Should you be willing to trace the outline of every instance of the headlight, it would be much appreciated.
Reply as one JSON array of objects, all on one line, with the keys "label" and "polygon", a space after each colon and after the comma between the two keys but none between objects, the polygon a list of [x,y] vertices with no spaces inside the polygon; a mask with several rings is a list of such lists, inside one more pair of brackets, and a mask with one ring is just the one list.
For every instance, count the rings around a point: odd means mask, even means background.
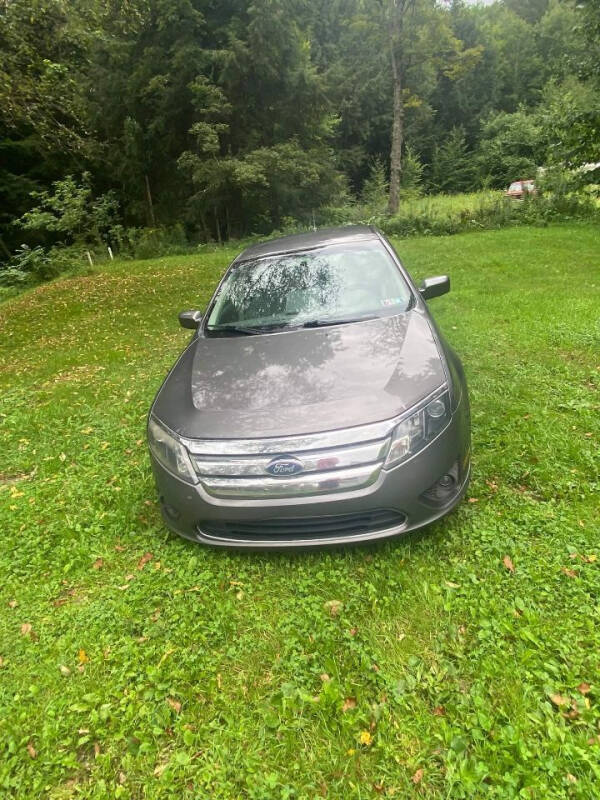
[{"label": "headlight", "polygon": [[449,392],[446,390],[396,426],[392,434],[392,441],[385,464],[385,469],[394,466],[418,453],[447,426],[450,420],[450,407]]},{"label": "headlight", "polygon": [[198,483],[198,477],[193,466],[188,452],[181,442],[168,432],[151,417],[148,424],[148,440],[151,451],[158,461],[169,471],[189,483]]}]

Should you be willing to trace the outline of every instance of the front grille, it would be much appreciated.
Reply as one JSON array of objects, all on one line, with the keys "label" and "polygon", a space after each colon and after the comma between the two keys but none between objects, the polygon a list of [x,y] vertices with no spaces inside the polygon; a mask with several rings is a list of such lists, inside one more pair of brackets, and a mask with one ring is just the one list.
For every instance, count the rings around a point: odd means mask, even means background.
[{"label": "front grille", "polygon": [[[342,430],[335,432],[277,439],[241,440],[185,441],[202,486],[209,495],[222,498],[245,499],[284,498],[318,495],[360,489],[371,485],[377,480],[389,449],[391,424],[387,422],[374,425]],[[270,465],[275,461],[288,459],[300,466],[299,474],[269,474]]]},{"label": "front grille", "polygon": [[274,518],[256,521],[235,521],[223,522],[207,521],[199,523],[198,529],[201,534],[214,538],[249,541],[267,541],[316,540],[365,534],[404,525],[406,517],[403,513],[389,509],[377,509],[358,513],[314,517]]},{"label": "front grille", "polygon": [[[374,485],[378,481],[389,451],[393,432],[398,423],[413,413],[414,407],[395,418],[364,425],[322,432],[289,436],[248,439],[179,439],[189,453],[200,484],[205,492],[213,497],[237,501],[307,497],[362,490]],[[445,384],[420,402],[422,406],[446,390]],[[282,462],[281,471],[277,472],[278,462]]]}]

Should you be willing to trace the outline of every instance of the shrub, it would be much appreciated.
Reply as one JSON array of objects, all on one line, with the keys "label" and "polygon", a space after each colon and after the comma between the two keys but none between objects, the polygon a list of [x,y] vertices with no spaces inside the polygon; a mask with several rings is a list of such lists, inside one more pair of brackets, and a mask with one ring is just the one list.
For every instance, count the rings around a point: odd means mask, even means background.
[{"label": "shrub", "polygon": [[538,164],[544,163],[546,152],[546,129],[540,117],[536,112],[520,107],[515,113],[501,112],[491,115],[483,125],[482,136],[477,157],[481,174],[494,186],[499,188],[508,186],[511,181],[531,178],[535,176]]},{"label": "shrub", "polygon": [[26,272],[8,264],[0,268],[0,287],[4,288],[13,287],[25,287],[30,281],[30,275]]},{"label": "shrub", "polygon": [[16,252],[8,263],[0,271],[0,285],[5,287],[14,286],[24,286],[50,279],[58,274],[54,269],[47,253],[40,247],[31,248],[24,243]]},{"label": "shrub", "polygon": [[443,143],[434,146],[429,176],[429,184],[432,189],[438,192],[465,192],[474,187],[477,171],[473,154],[468,149],[463,128],[453,128]]},{"label": "shrub", "polygon": [[419,201],[402,205],[398,214],[393,217],[380,217],[375,222],[386,234],[404,237],[415,235],[449,235],[463,231],[503,227],[518,221],[518,209],[501,195],[494,192],[453,196],[441,195],[424,198]]},{"label": "shrub", "polygon": [[389,188],[385,165],[380,158],[374,157],[371,162],[369,174],[364,183],[361,194],[361,202],[364,207],[377,211],[381,211],[386,207]]},{"label": "shrub", "polygon": [[587,172],[580,170],[568,170],[561,166],[553,166],[543,171],[537,182],[539,193],[537,205],[540,213],[549,219],[569,218],[585,218],[596,217],[600,212],[594,197],[594,192]]},{"label": "shrub", "polygon": [[161,256],[182,254],[191,250],[183,225],[177,224],[170,227],[148,228],[138,228],[120,229],[115,237],[115,244],[121,256],[130,257],[136,259],[146,259]]},{"label": "shrub", "polygon": [[401,197],[415,197],[422,194],[422,186],[424,166],[420,159],[419,155],[409,146],[407,146],[402,165],[401,180]]},{"label": "shrub", "polygon": [[70,175],[52,184],[53,191],[32,192],[31,196],[40,202],[22,216],[18,223],[23,229],[57,235],[66,243],[81,242],[93,243],[110,242],[113,236],[113,229],[118,225],[119,207],[114,191],[94,198],[89,180],[89,174],[84,172],[79,183]]}]

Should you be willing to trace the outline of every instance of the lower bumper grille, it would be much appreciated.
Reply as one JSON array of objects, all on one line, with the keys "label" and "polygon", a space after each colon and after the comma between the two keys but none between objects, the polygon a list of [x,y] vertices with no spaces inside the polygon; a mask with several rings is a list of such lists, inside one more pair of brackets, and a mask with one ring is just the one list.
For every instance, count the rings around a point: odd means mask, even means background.
[{"label": "lower bumper grille", "polygon": [[206,536],[222,539],[250,541],[289,540],[318,540],[363,534],[401,526],[406,522],[406,516],[400,512],[386,509],[379,509],[360,513],[313,517],[285,518],[275,518],[257,521],[216,522],[212,521],[201,522],[198,526],[199,531]]}]

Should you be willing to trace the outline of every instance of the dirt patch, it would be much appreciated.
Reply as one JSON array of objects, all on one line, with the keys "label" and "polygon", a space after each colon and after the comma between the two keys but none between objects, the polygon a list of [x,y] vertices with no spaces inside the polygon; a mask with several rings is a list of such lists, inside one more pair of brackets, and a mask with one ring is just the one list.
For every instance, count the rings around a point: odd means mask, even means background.
[{"label": "dirt patch", "polygon": [[33,476],[34,472],[26,473],[4,473],[0,472],[0,487],[13,485],[18,483],[29,479]]}]

